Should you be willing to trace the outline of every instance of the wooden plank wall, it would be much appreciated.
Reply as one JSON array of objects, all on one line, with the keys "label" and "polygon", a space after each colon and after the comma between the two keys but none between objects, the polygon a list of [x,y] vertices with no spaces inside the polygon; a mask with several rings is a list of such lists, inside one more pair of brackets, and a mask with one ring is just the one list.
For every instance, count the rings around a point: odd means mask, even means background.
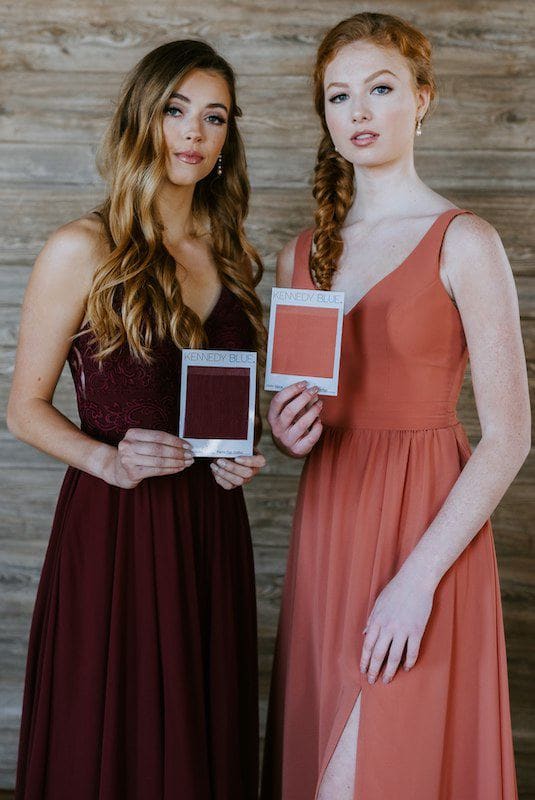
[{"label": "wooden plank wall", "polygon": [[[94,166],[95,146],[111,113],[121,77],[147,50],[173,38],[204,37],[222,51],[238,70],[253,195],[249,232],[265,259],[267,271],[261,290],[265,301],[272,283],[276,251],[311,220],[310,178],[319,131],[312,107],[309,75],[315,48],[323,31],[339,20],[359,10],[380,10],[403,15],[424,29],[434,42],[442,102],[417,145],[417,165],[423,178],[458,204],[473,209],[495,225],[502,236],[516,276],[531,383],[535,380],[535,276],[533,222],[535,179],[534,135],[535,65],[529,43],[535,41],[535,5],[526,0],[406,0],[402,2],[371,2],[283,0],[186,2],[182,0],[162,0],[153,6],[141,0],[122,0],[109,4],[79,0],[28,0],[3,4],[0,61],[3,79],[0,94],[0,291],[0,406],[5,408],[15,352],[20,302],[32,263],[45,238],[57,225],[89,209],[103,194]],[[0,786],[10,789],[13,783],[27,636],[37,583],[64,466],[14,440],[5,429],[4,415],[0,432],[1,542],[0,576],[2,625],[0,648]],[[535,512],[533,489],[535,459],[529,458],[493,517],[499,561],[508,650],[513,721],[521,797],[535,797],[535,721],[528,697],[535,665],[533,611],[535,547],[532,528]],[[246,489],[254,537],[258,583],[262,715],[264,719],[270,666],[292,511],[300,464],[279,456],[264,436],[269,468]],[[468,376],[461,401],[461,415],[474,445],[479,429]],[[64,374],[57,390],[57,406],[77,420],[71,380]]]}]

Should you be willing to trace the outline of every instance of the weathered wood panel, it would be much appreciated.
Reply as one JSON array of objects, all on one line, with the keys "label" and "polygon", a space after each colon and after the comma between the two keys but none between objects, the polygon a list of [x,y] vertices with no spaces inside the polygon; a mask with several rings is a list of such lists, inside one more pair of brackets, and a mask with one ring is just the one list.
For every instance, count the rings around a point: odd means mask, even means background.
[{"label": "weathered wood panel", "polygon": [[157,11],[149,15],[146,6],[137,0],[125,0],[111,4],[69,4],[65,2],[42,3],[34,0],[23,4],[7,3],[3,6],[1,39],[3,69],[92,72],[97,64],[101,71],[126,71],[151,48],[173,38],[207,38],[231,61],[240,74],[285,76],[309,73],[316,44],[321,33],[341,19],[362,10],[382,10],[399,15],[422,27],[435,45],[437,71],[442,75],[485,75],[489,76],[531,74],[535,71],[530,45],[534,38],[534,21],[528,2],[521,0],[478,0],[468,6],[460,0],[444,3],[439,0],[379,3],[375,0],[365,3],[347,0],[283,2],[257,1],[226,2],[221,0],[193,7],[182,0],[159,3]]},{"label": "weathered wood panel", "polygon": [[[93,143],[100,137],[113,110],[121,81],[120,73],[85,73],[82,92],[79,73],[24,73],[23,80],[19,71],[7,72],[0,88],[2,112],[0,119],[0,138],[6,141],[34,143]],[[470,143],[477,143],[477,149],[500,149],[506,140],[510,149],[524,149],[533,145],[535,114],[535,88],[532,77],[517,76],[512,84],[509,77],[497,76],[490,82],[487,76],[476,75],[468,82],[464,76],[452,76],[441,80],[440,103],[418,146],[419,151],[447,146],[448,150],[470,150]],[[257,148],[268,149],[279,146],[301,148],[304,141],[314,145],[317,124],[311,96],[309,75],[288,75],[284,80],[284,91],[272,75],[243,76],[238,84],[239,101],[245,113],[240,126],[247,140]]]},{"label": "weathered wood panel", "polygon": [[[0,219],[0,407],[5,408],[13,365],[21,298],[31,265],[44,240],[55,227],[96,205],[104,190],[94,166],[94,152],[114,104],[123,73],[152,47],[177,37],[206,37],[234,63],[239,76],[239,100],[245,114],[241,125],[247,145],[253,191],[248,230],[266,262],[266,273],[259,292],[267,306],[277,250],[311,221],[310,183],[318,132],[311,101],[309,78],[315,47],[323,31],[340,19],[366,7],[402,15],[424,28],[434,42],[441,101],[417,145],[417,165],[422,178],[462,207],[469,207],[494,224],[501,234],[515,273],[531,384],[535,382],[535,240],[533,234],[535,179],[533,147],[535,6],[525,0],[478,0],[470,5],[460,0],[421,0],[357,3],[347,0],[298,0],[290,5],[280,0],[216,0],[193,7],[184,0],[164,0],[151,10],[140,0],[120,0],[115,4],[30,0],[20,4],[8,1],[0,10]],[[3,620],[0,638],[0,786],[12,787],[29,621],[57,495],[65,466],[13,439],[0,422],[0,480],[3,504],[0,520],[0,610]],[[521,799],[535,798],[535,714],[528,702],[535,663],[533,610],[535,543],[533,534],[535,457],[531,454],[493,516],[507,639],[512,710]],[[269,460],[268,468],[245,490],[253,529],[258,586],[262,721],[265,717],[268,682],[292,512],[301,463],[279,455],[265,433],[262,446]],[[478,441],[479,425],[468,372],[459,403],[459,413],[474,446]],[[67,368],[58,385],[55,401],[64,414],[78,420],[72,384]],[[264,393],[261,404],[265,411],[269,399]]]},{"label": "weathered wood panel", "polygon": [[[480,150],[462,151],[436,148],[418,151],[416,161],[420,175],[435,188],[439,186],[445,191],[462,189],[466,191],[477,189],[496,190],[500,187],[507,189],[535,190],[535,154],[531,151]],[[36,143],[32,145],[16,142],[0,142],[0,180],[30,188],[36,181],[51,184],[83,184],[97,186],[101,183],[94,164],[96,146],[88,144],[74,144]],[[253,188],[271,187],[281,189],[309,186],[314,165],[318,136],[314,130],[307,138],[302,147],[291,151],[291,159],[282,141],[267,150],[252,146],[248,148],[249,172]]]}]

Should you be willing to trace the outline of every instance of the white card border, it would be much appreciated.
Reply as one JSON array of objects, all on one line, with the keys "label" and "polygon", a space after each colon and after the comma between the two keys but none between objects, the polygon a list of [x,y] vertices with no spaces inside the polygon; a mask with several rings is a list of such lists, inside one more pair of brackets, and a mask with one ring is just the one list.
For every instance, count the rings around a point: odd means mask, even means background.
[{"label": "white card border", "polygon": [[[319,386],[319,395],[336,396],[338,392],[339,371],[344,314],[345,292],[330,292],[319,290],[302,289],[295,287],[272,287],[271,300],[264,389],[268,391],[278,391],[294,383],[302,381]],[[275,312],[278,305],[318,308],[336,308],[338,312],[337,327],[335,347],[335,364],[333,377],[329,379],[315,376],[303,375],[289,375],[272,372],[272,357],[275,323]],[[299,298],[284,297],[277,298],[276,293],[284,292],[306,295],[310,299],[303,303]],[[329,296],[333,301],[328,304],[319,300],[320,296]]]},{"label": "white card border", "polygon": [[[182,350],[181,382],[179,415],[178,436],[191,444],[194,457],[232,457],[253,455],[254,438],[257,354],[253,351],[231,350],[187,349]],[[247,438],[238,440],[220,439],[205,439],[184,437],[184,433],[187,387],[187,371],[189,366],[234,367],[249,369],[249,401]],[[188,354],[214,354],[220,359],[218,363],[212,362],[188,362]],[[242,356],[245,353],[253,358],[247,363],[230,363],[230,356]]]}]

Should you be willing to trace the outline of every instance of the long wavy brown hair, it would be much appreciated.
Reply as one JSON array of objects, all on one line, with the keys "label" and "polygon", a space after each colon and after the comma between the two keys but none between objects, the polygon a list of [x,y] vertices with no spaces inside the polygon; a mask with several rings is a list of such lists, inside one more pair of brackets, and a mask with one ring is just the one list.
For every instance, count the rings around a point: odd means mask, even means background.
[{"label": "long wavy brown hair", "polygon": [[310,262],[311,273],[318,287],[327,290],[331,288],[334,274],[343,249],[341,228],[354,198],[354,167],[336,151],[326,123],[324,95],[324,78],[326,66],[345,45],[364,40],[383,46],[395,47],[407,60],[417,87],[426,86],[430,87],[431,103],[436,100],[437,91],[431,61],[431,45],[423,33],[402,19],[388,14],[365,12],[355,15],[339,23],[326,34],[319,47],[314,70],[314,97],[316,110],[321,120],[324,135],[320,143],[316,162],[313,195],[317,202],[313,251]]},{"label": "long wavy brown hair", "polygon": [[195,186],[192,207],[193,218],[210,229],[212,253],[222,283],[238,297],[253,328],[261,361],[265,342],[262,305],[255,291],[263,271],[260,257],[245,235],[244,222],[248,212],[249,185],[244,147],[237,125],[241,112],[236,99],[235,77],[231,66],[204,41],[180,40],[165,44],[148,53],[126,78],[115,113],[104,139],[97,160],[98,166],[109,187],[109,194],[98,210],[110,243],[111,253],[96,271],[87,304],[88,329],[97,344],[95,355],[100,362],[126,342],[133,355],[147,362],[152,362],[151,347],[169,333],[177,347],[201,348],[207,342],[200,318],[184,303],[178,279],[176,262],[163,244],[163,227],[156,212],[156,197],[166,173],[163,127],[164,111],[176,86],[193,70],[202,70],[222,76],[227,83],[231,99],[227,135],[222,152],[224,170],[220,177],[216,168]]}]

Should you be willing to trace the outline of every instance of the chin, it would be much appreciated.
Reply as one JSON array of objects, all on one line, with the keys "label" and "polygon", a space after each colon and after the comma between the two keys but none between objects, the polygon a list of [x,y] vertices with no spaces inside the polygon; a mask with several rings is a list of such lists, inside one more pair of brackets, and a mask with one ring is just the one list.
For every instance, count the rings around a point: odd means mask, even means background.
[{"label": "chin", "polygon": [[194,186],[206,176],[204,174],[194,173],[193,170],[185,172],[181,170],[167,173],[167,181],[174,186]]},{"label": "chin", "polygon": [[392,152],[388,153],[375,151],[374,153],[371,147],[369,151],[352,152],[345,154],[341,154],[356,167],[365,167],[370,168],[383,166],[399,160],[403,155],[398,152]]}]

